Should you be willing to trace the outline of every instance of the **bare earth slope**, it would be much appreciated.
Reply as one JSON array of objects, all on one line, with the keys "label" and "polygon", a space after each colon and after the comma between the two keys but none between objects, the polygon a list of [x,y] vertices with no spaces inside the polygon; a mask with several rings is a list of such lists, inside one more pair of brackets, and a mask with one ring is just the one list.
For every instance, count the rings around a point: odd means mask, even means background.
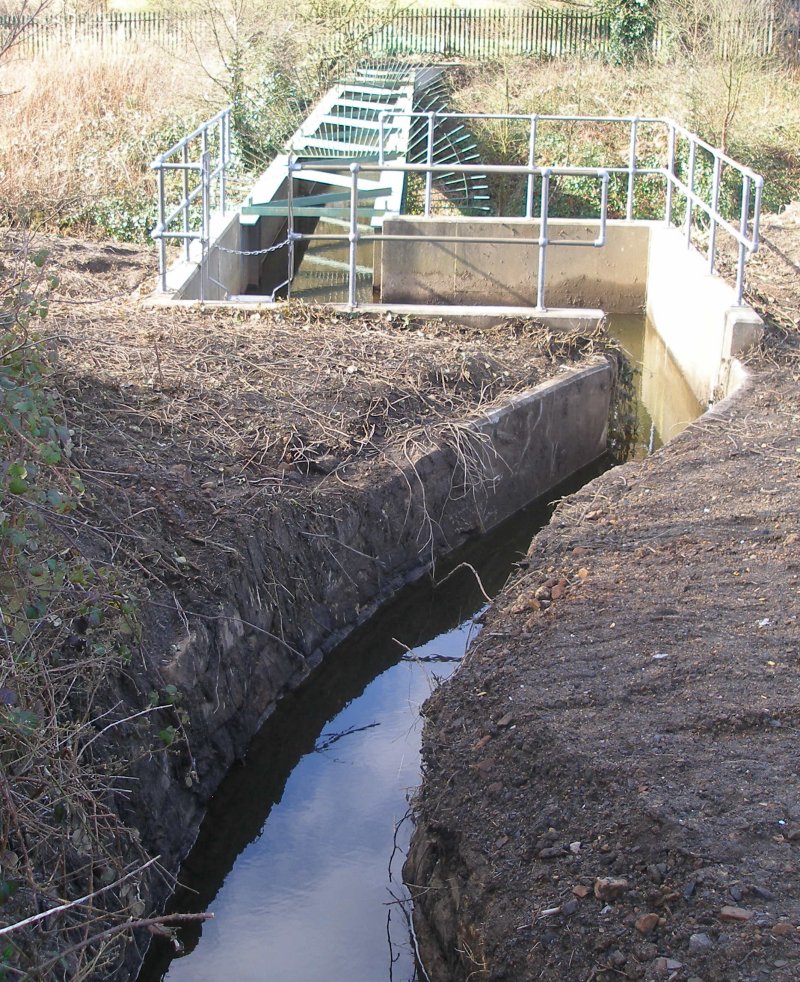
[{"label": "bare earth slope", "polygon": [[800,766],[797,755],[800,696],[799,368],[794,342],[800,322],[800,224],[788,214],[767,226],[765,247],[750,267],[752,298],[769,321],[765,348],[753,358],[751,383],[648,460],[610,471],[561,504],[551,525],[534,540],[525,567],[507,584],[462,670],[429,701],[424,741],[425,781],[417,802],[418,828],[406,872],[417,889],[415,920],[430,982],[448,979],[547,980],[693,979],[789,982],[800,978]]}]

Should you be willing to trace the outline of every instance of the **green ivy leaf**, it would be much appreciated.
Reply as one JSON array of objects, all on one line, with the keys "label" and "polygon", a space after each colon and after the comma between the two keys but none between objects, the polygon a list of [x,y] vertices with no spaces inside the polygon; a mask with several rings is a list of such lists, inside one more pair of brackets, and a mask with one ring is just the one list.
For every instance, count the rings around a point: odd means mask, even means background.
[{"label": "green ivy leaf", "polygon": [[40,449],[40,457],[44,463],[51,466],[59,463],[62,459],[62,455],[60,447],[55,442],[51,441],[44,444]]}]

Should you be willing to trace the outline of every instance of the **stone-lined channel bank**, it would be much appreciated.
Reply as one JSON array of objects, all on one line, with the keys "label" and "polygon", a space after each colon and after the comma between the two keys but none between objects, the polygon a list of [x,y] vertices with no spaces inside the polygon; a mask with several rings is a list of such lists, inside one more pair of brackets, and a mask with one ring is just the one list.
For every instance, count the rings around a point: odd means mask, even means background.
[{"label": "stone-lined channel bank", "polygon": [[[246,763],[230,773],[212,802],[197,843],[180,876],[186,888],[173,899],[170,910],[213,910],[216,918],[199,930],[184,930],[185,956],[170,963],[170,945],[155,945],[140,981],[218,978],[223,965],[242,979],[412,978],[415,952],[406,926],[410,908],[400,875],[411,823],[401,821],[410,791],[419,783],[419,706],[432,689],[447,677],[480,627],[470,617],[486,603],[472,575],[464,567],[434,590],[427,579],[408,588],[338,649],[296,693],[283,699],[248,751]],[[653,429],[652,417],[668,420],[673,432],[701,410],[695,402],[688,410],[683,380],[641,318],[612,319],[612,332],[620,334],[636,365],[642,449],[662,436]],[[528,507],[489,535],[458,551],[436,574],[447,578],[448,567],[469,562],[478,572],[484,588],[495,594],[550,513],[543,504]],[[577,489],[594,475],[585,471],[547,496],[547,500]]]}]

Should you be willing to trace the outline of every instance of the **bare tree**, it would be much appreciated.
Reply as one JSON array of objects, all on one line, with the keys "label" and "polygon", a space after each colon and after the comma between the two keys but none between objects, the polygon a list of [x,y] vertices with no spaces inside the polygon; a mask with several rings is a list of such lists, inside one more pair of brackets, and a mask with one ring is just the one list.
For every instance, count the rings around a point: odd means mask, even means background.
[{"label": "bare tree", "polygon": [[19,5],[10,6],[6,9],[0,6],[0,60],[19,44],[25,34],[30,28],[35,19],[48,11],[53,0],[23,0]]},{"label": "bare tree", "polygon": [[[781,20],[780,4],[774,0],[659,0],[657,11],[665,44],[669,52],[687,72],[699,112],[707,117],[704,121],[713,131],[709,134],[723,149],[727,149],[745,88],[762,76],[771,59],[770,45]],[[710,71],[719,84],[720,98],[705,90],[702,77]]]}]

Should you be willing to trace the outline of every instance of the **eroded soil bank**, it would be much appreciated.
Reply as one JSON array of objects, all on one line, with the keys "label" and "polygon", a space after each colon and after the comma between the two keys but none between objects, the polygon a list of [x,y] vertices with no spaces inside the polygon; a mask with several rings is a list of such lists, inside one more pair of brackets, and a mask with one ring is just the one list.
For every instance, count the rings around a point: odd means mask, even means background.
[{"label": "eroded soil bank", "polygon": [[800,663],[800,465],[798,328],[800,324],[800,216],[796,210],[767,223],[764,248],[750,266],[751,299],[767,319],[767,338],[750,362],[750,384],[650,458],[608,472],[560,505],[550,525],[532,542],[527,568],[513,578],[489,614],[484,630],[457,674],[433,696],[426,708],[424,783],[416,803],[417,827],[405,873],[416,894],[415,921],[428,977],[432,980],[613,980],[620,979],[790,982],[800,977],[800,781],[796,750],[800,703],[797,680]]},{"label": "eroded soil bank", "polygon": [[[62,240],[51,244],[61,283],[53,305],[58,333],[57,386],[74,436],[71,463],[86,485],[87,524],[102,533],[100,552],[127,571],[136,592],[143,637],[130,662],[108,679],[95,711],[108,724],[92,745],[93,755],[107,754],[119,772],[117,805],[165,876],[138,876],[132,916],[156,914],[196,833],[206,803],[282,693],[302,681],[330,648],[406,581],[481,528],[488,527],[604,450],[606,411],[618,361],[601,335],[558,337],[530,322],[479,331],[429,323],[334,316],[293,304],[276,314],[142,308],[136,293],[150,284],[152,257],[133,249]],[[555,396],[553,416],[536,413],[527,429],[507,406],[522,410],[527,392],[543,382]],[[113,978],[130,977],[152,935],[144,929]],[[522,436],[540,434],[520,468],[512,461]],[[570,434],[572,413],[584,406],[583,445]],[[74,872],[69,890],[87,892],[81,872]],[[103,978],[112,977],[107,952]]]}]

